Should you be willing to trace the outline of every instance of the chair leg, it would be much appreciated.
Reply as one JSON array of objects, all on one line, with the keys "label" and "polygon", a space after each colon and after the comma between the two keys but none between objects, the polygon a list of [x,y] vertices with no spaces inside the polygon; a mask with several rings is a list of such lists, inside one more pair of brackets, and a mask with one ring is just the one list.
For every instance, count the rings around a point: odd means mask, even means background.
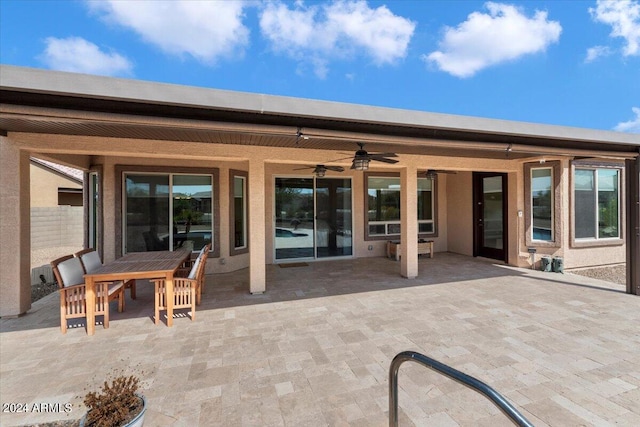
[{"label": "chair leg", "polygon": [[61,332],[62,334],[66,334],[67,330],[67,324],[66,311],[63,300],[62,302],[61,300],[60,314],[61,324]]},{"label": "chair leg", "polygon": [[191,305],[191,320],[193,321],[195,320],[196,302],[196,294],[195,289],[192,288],[190,292],[191,294],[191,299],[190,297]]},{"label": "chair leg", "polygon": [[107,303],[104,311],[103,320],[104,318],[103,324],[104,322],[104,329],[108,329],[109,327],[109,305],[107,301]]},{"label": "chair leg", "polygon": [[129,287],[130,291],[130,295],[131,299],[135,300],[136,298],[136,283],[135,279],[131,281]]}]

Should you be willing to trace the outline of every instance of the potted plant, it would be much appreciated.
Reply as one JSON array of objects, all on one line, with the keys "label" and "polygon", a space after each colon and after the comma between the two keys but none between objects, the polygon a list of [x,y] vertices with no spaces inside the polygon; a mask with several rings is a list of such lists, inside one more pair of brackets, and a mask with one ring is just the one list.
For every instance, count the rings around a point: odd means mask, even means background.
[{"label": "potted plant", "polygon": [[104,381],[100,390],[87,393],[84,399],[84,404],[88,410],[80,423],[80,427],[139,427],[143,425],[146,408],[146,399],[138,393],[140,380],[136,375],[117,375],[113,379]]}]

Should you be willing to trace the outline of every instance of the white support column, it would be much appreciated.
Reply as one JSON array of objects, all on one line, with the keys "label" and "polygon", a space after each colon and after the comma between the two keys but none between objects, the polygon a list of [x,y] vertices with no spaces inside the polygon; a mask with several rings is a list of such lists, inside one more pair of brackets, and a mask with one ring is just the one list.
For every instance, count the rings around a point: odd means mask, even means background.
[{"label": "white support column", "polygon": [[265,228],[266,224],[265,198],[265,162],[261,159],[250,159],[249,164],[249,221],[250,243],[250,293],[255,294],[259,294],[265,292],[266,288],[266,268],[265,264],[266,260],[265,256],[266,252]]},{"label": "white support column", "polygon": [[5,136],[0,136],[0,233],[2,240],[0,247],[0,317],[9,317],[21,315],[31,308],[31,285],[30,264],[31,260],[30,227],[30,160],[28,152],[20,150],[18,146]]},{"label": "white support column", "polygon": [[418,230],[417,207],[417,167],[410,165],[401,169],[400,177],[401,185],[401,275],[406,278],[414,278],[418,276]]}]

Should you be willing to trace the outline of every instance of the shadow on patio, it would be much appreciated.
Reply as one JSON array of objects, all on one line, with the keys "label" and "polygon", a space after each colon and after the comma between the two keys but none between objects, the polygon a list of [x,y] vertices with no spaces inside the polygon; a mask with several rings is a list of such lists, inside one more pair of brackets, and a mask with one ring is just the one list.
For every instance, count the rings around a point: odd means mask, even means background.
[{"label": "shadow on patio", "polygon": [[[152,324],[153,300],[151,289],[141,284],[137,301],[128,300],[125,313],[113,312],[110,329],[96,328],[95,336],[87,336],[83,327],[60,334],[56,293],[36,303],[31,313],[17,319],[1,319],[0,347],[2,402],[74,404],[72,413],[0,413],[0,425],[9,426],[82,417],[78,394],[102,381],[113,369],[140,372],[149,406],[146,423],[153,426],[334,426],[388,426],[388,369],[393,356],[402,351],[415,350],[480,379],[500,392],[536,426],[577,425],[640,425],[640,333],[640,298],[624,294],[624,287],[570,274],[565,275],[513,268],[455,254],[438,253],[434,259],[420,259],[420,277],[410,280],[399,277],[400,263],[382,258],[324,262],[289,268],[268,266],[266,294],[248,295],[248,271],[208,277],[208,287],[193,323],[188,317],[175,319],[173,328]],[[502,426],[511,424],[492,404],[456,383],[410,363],[400,371],[400,425]]]},{"label": "shadow on patio", "polygon": [[[366,258],[317,262],[267,265],[267,285],[265,294],[249,295],[249,270],[245,269],[234,272],[207,276],[201,305],[197,306],[196,319],[205,310],[352,294],[457,282],[477,286],[479,280],[489,279],[514,281],[523,276],[546,283],[584,287],[615,292],[625,292],[623,287],[595,280],[564,280],[562,275],[538,272],[512,267],[482,259],[449,253],[438,253],[435,258],[419,257],[419,276],[413,280],[400,277],[400,263],[388,258]],[[7,331],[59,327],[59,309],[58,292],[34,303],[31,310],[24,316],[16,319],[0,319],[0,333]],[[153,285],[146,281],[139,281],[137,300],[131,300],[127,291],[125,312],[118,314],[113,301],[110,314],[111,325],[125,319],[146,318],[153,327]],[[84,319],[69,320],[69,329],[85,329]],[[174,312],[174,318],[190,318],[186,309]],[[166,327],[166,316],[160,322]],[[208,262],[217,262],[216,258]]]}]

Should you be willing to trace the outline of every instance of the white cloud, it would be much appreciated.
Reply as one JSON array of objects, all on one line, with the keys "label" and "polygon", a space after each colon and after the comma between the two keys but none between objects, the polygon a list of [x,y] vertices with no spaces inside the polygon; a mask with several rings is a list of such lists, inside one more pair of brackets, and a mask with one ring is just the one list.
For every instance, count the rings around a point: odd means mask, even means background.
[{"label": "white cloud", "polygon": [[347,1],[341,0],[328,4],[305,6],[301,1],[291,5],[278,1],[267,3],[260,14],[260,27],[263,34],[272,44],[274,50],[283,52],[299,61],[309,61],[317,75],[322,78],[328,73],[328,66],[332,60],[354,56],[367,56],[377,65],[392,64],[406,56],[409,43],[415,29],[415,23],[405,18],[395,15],[385,6],[371,9],[365,0]]},{"label": "white cloud", "polygon": [[439,69],[461,78],[470,77],[479,71],[489,66],[516,59],[524,55],[544,52],[551,43],[558,42],[562,29],[558,22],[549,20],[545,11],[536,11],[532,18],[527,17],[520,9],[512,5],[490,2],[484,4],[489,13],[472,12],[467,19],[455,28],[446,26],[439,50],[423,56],[425,62],[435,64]]},{"label": "white cloud", "polygon": [[131,74],[132,68],[131,62],[123,56],[114,52],[104,52],[96,45],[80,37],[71,37],[64,39],[50,37],[45,40],[46,46],[45,50],[41,56],[41,59],[49,68],[57,70],[110,76]]},{"label": "white cloud", "polygon": [[598,0],[595,8],[589,8],[589,11],[595,21],[610,25],[612,29],[610,36],[623,38],[626,42],[623,51],[623,56],[640,55],[640,2],[636,0]]},{"label": "white cloud", "polygon": [[592,62],[601,57],[607,56],[611,54],[611,49],[606,46],[596,46],[587,49],[587,54],[585,60],[586,63]]},{"label": "white cloud", "polygon": [[636,107],[632,107],[632,111],[637,116],[629,121],[619,123],[614,129],[621,132],[634,133],[640,134],[640,108]]},{"label": "white cloud", "polygon": [[176,55],[189,55],[203,63],[214,63],[221,57],[241,56],[249,42],[249,30],[242,22],[243,12],[248,3],[240,1],[126,1],[108,0],[99,2],[93,1],[88,2],[92,10],[109,22],[131,29],[140,35],[145,41],[158,47],[165,52]]}]

